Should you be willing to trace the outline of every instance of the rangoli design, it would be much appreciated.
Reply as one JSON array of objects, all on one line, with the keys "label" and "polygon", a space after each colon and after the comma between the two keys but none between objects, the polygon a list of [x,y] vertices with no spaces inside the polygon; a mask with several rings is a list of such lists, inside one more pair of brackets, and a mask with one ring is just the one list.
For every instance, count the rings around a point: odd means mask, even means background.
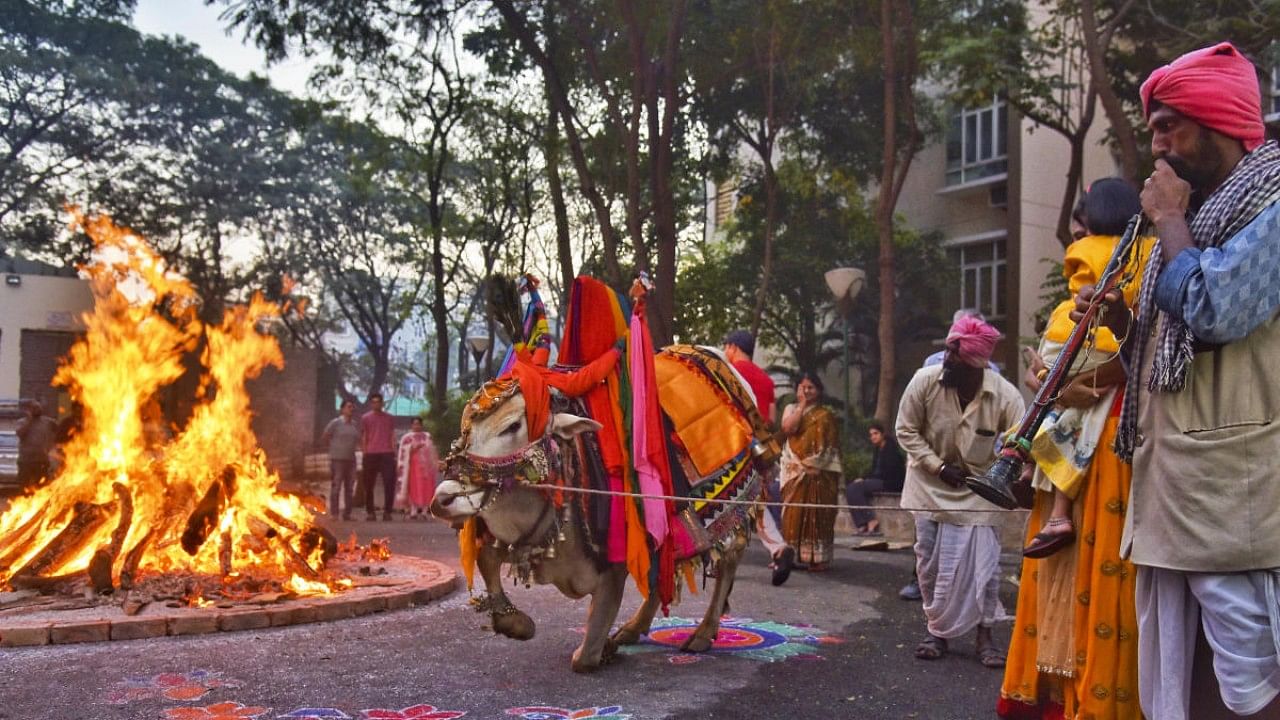
[{"label": "rangoli design", "polygon": [[[811,625],[778,623],[725,616],[722,620],[719,631],[711,649],[705,654],[676,653],[669,657],[669,662],[679,665],[695,663],[710,655],[731,655],[769,662],[791,659],[823,660],[822,656],[814,652],[815,648],[825,645],[843,644],[844,640]],[[666,649],[678,649],[696,630],[701,621],[671,616],[655,620],[649,634],[637,644],[620,648],[619,652],[631,654],[660,651]]]},{"label": "rangoli design", "polygon": [[524,720],[577,720],[610,718],[608,719],[625,720],[631,718],[629,714],[622,714],[622,706],[592,707],[574,710],[556,707],[536,706],[509,708],[505,714],[516,716]]},{"label": "rangoli design", "polygon": [[288,713],[276,716],[278,718],[287,718],[291,720],[352,720],[352,716],[339,709],[335,708],[304,707],[296,709]]},{"label": "rangoli design", "polygon": [[270,708],[253,706],[245,706],[238,702],[228,701],[202,707],[198,706],[171,708],[165,710],[163,717],[167,720],[243,720],[247,718],[257,718],[267,713]]},{"label": "rangoli design", "polygon": [[156,698],[184,702],[196,701],[202,698],[212,689],[225,687],[234,688],[240,687],[240,681],[221,678],[221,674],[204,670],[197,670],[187,673],[163,673],[148,677],[130,677],[118,683],[106,695],[105,702],[112,704],[124,704],[140,700]]},{"label": "rangoli design", "polygon": [[362,711],[362,720],[454,720],[466,715],[466,711],[441,710],[429,704],[421,704],[399,710],[383,709],[367,709]]}]

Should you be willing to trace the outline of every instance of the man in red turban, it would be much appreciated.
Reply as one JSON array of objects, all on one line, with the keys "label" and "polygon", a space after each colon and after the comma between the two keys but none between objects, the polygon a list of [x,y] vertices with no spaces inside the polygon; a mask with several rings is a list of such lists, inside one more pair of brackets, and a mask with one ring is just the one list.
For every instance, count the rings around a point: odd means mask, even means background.
[{"label": "man in red turban", "polygon": [[[1103,317],[1117,337],[1128,337],[1123,349],[1129,369],[1115,451],[1133,464],[1133,480],[1121,553],[1135,565],[1140,706],[1148,718],[1167,720],[1219,716],[1224,706],[1237,715],[1280,716],[1280,476],[1280,377],[1274,371],[1280,344],[1280,146],[1264,141],[1257,72],[1232,44],[1222,43],[1186,54],[1152,73],[1140,89],[1156,162],[1141,195],[1143,212],[1155,227],[1159,240],[1148,261],[1134,315],[1112,296]],[[1208,672],[1192,673],[1193,664],[1208,668],[1207,650],[1197,651],[1197,635],[1211,650],[1215,689]],[[1077,307],[1092,295],[1092,288],[1084,288]]]}]

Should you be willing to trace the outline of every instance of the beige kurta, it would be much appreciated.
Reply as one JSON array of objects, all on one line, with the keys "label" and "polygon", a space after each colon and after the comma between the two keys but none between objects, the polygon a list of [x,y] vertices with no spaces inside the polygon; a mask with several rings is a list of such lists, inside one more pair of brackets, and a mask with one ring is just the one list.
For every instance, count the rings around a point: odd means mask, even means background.
[{"label": "beige kurta", "polygon": [[908,456],[908,465],[900,507],[933,509],[930,520],[957,525],[995,525],[997,516],[989,512],[964,512],[971,510],[990,510],[995,507],[966,488],[953,488],[938,478],[943,463],[961,465],[971,474],[983,473],[993,460],[995,441],[1019,421],[1024,411],[1024,399],[1014,386],[993,370],[985,370],[982,387],[975,399],[962,410],[956,389],[942,387],[939,381],[944,366],[934,365],[918,370],[905,390],[899,407],[896,432],[899,443]]}]

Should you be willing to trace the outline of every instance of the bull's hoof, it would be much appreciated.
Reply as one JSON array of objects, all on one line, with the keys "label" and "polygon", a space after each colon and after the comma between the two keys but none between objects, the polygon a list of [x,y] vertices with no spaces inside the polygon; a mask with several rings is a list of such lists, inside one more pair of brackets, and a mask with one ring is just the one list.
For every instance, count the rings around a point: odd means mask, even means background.
[{"label": "bull's hoof", "polygon": [[628,625],[624,625],[617,630],[610,638],[610,642],[616,645],[632,645],[637,643],[641,637],[642,633],[633,628]]},{"label": "bull's hoof", "polygon": [[695,633],[688,638],[681,646],[681,652],[700,653],[708,651],[712,646],[714,642],[714,636],[707,638],[697,633]]},{"label": "bull's hoof", "polygon": [[516,610],[503,614],[494,614],[492,618],[494,631],[499,634],[517,640],[528,640],[534,637],[536,630],[536,626],[534,622],[528,615],[521,611]]},{"label": "bull's hoof", "polygon": [[581,673],[590,673],[599,669],[602,663],[600,657],[590,658],[584,658],[582,654],[582,649],[580,647],[574,651],[571,663],[571,667],[574,672]]},{"label": "bull's hoof", "polygon": [[605,640],[601,660],[602,664],[608,664],[613,662],[619,658],[618,650],[620,645],[611,638]]}]

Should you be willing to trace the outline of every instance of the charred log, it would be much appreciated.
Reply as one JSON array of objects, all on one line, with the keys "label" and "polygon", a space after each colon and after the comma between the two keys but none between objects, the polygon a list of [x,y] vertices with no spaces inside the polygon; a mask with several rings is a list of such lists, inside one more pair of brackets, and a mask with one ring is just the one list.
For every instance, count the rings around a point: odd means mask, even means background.
[{"label": "charred log", "polygon": [[46,577],[22,574],[18,574],[11,578],[9,583],[16,591],[25,589],[34,590],[49,594],[57,593],[62,594],[74,594],[83,585],[84,577],[83,573],[73,573]]},{"label": "charred log", "polygon": [[227,577],[232,571],[233,547],[232,534],[229,529],[221,532],[219,543],[219,555],[218,553],[220,571],[222,576]]},{"label": "charred log", "polygon": [[300,539],[300,550],[302,555],[311,558],[316,547],[321,547],[320,561],[322,568],[338,553],[338,543],[335,536],[325,528],[313,525],[304,532]]},{"label": "charred log", "polygon": [[126,555],[121,570],[119,588],[127,590],[133,587],[138,568],[144,554],[156,533],[153,528],[145,534]]},{"label": "charred log", "polygon": [[126,485],[117,482],[112,485],[120,508],[120,516],[109,543],[95,552],[89,563],[88,574],[94,591],[100,594],[108,593],[114,590],[113,571],[116,559],[119,555],[132,523],[133,511],[132,498]]},{"label": "charred log", "polygon": [[272,541],[285,552],[286,558],[286,564],[289,570],[307,580],[315,582],[322,582],[323,578],[320,573],[309,565],[305,558],[294,549],[287,539],[277,535]]},{"label": "charred log", "polygon": [[235,469],[228,465],[222,471],[218,479],[213,482],[189,517],[181,539],[181,546],[188,555],[195,556],[203,544],[216,527],[220,516],[228,504],[235,490]]}]

